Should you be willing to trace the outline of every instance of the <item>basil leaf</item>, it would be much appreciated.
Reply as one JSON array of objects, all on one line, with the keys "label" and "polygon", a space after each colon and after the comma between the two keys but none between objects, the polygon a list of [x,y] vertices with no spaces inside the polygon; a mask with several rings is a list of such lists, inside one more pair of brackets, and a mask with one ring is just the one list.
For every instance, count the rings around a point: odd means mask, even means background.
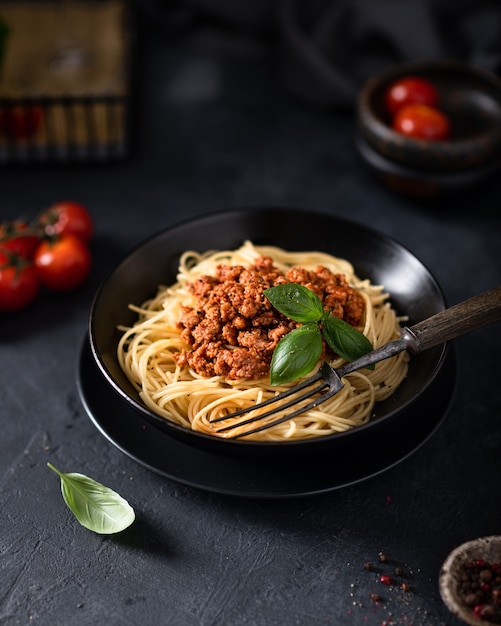
[{"label": "basil leaf", "polygon": [[270,383],[274,386],[290,382],[304,376],[312,370],[322,353],[322,337],[317,323],[310,322],[290,332],[279,341],[273,353],[270,369]]},{"label": "basil leaf", "polygon": [[94,532],[101,534],[111,534],[120,532],[130,526],[135,518],[134,509],[118,493],[86,476],[78,473],[62,473],[51,464],[47,463],[48,467],[54,471],[61,478],[61,489],[64,501],[75,516],[81,525]]},{"label": "basil leaf", "polygon": [[[372,351],[373,347],[371,343],[365,335],[351,325],[331,314],[324,316],[322,321],[323,335],[327,343],[335,352],[348,361],[353,361],[362,356]],[[371,366],[367,369],[373,369],[375,366]]]},{"label": "basil leaf", "polygon": [[323,306],[319,297],[309,289],[301,285],[293,283],[287,283],[272,287],[264,291],[264,294],[275,308],[280,312],[289,318],[300,323],[317,322],[322,318],[323,312]]}]

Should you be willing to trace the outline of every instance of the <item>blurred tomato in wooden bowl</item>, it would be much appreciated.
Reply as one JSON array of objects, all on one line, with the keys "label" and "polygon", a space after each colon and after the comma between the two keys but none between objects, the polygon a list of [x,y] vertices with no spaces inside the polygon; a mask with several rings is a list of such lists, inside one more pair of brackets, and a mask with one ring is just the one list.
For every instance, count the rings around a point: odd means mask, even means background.
[{"label": "blurred tomato in wooden bowl", "polygon": [[370,79],[360,91],[357,102],[357,146],[363,158],[382,180],[395,190],[413,195],[432,196],[446,192],[457,191],[482,182],[501,167],[501,80],[497,75],[483,68],[457,61],[438,60],[400,64]]}]

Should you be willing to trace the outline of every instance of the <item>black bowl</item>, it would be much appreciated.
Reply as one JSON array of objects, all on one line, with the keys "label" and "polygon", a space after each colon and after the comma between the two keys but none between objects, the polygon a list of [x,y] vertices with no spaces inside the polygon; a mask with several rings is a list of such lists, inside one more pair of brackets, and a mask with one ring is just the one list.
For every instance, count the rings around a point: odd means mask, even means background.
[{"label": "black bowl", "polygon": [[408,316],[410,325],[445,309],[444,296],[436,280],[427,268],[409,251],[393,239],[366,226],[315,211],[280,208],[253,208],[219,212],[180,223],[157,233],[134,249],[111,273],[99,288],[92,304],[89,321],[89,337],[92,354],[99,370],[116,394],[118,403],[125,403],[166,434],[188,444],[219,453],[229,454],[274,455],[312,453],[327,449],[333,452],[353,443],[358,437],[391,437],[391,427],[395,420],[405,419],[405,411],[433,382],[444,362],[446,346],[436,347],[411,358],[408,375],[391,398],[378,404],[369,423],[346,432],[312,439],[287,442],[265,442],[221,439],[192,431],[161,418],[147,408],[121,369],[116,355],[120,334],[118,325],[130,326],[135,320],[135,314],[127,308],[130,303],[141,303],[156,293],[158,285],[175,282],[179,258],[185,250],[233,249],[250,239],[255,245],[274,245],[290,250],[319,250],[347,259],[352,263],[358,276],[383,285],[390,294],[392,303],[398,314]]}]

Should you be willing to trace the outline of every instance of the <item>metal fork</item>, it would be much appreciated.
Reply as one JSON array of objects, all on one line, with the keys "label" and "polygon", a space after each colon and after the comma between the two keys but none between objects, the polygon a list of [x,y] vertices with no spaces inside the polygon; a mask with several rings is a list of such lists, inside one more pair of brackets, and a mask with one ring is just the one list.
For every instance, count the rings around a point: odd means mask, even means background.
[{"label": "metal fork", "polygon": [[[268,418],[280,411],[299,405],[292,412],[247,431],[233,436],[235,439],[259,432],[289,420],[316,407],[338,393],[344,386],[342,378],[350,373],[394,356],[406,350],[415,354],[501,320],[501,285],[448,308],[410,327],[404,327],[401,332],[401,336],[356,360],[345,364],[336,370],[325,361],[316,374],[284,392],[256,405],[213,419],[211,423],[231,420],[250,412],[258,411],[271,405],[277,405],[261,413],[221,428],[216,432],[223,432],[261,420]],[[301,404],[312,397],[310,402]]]}]

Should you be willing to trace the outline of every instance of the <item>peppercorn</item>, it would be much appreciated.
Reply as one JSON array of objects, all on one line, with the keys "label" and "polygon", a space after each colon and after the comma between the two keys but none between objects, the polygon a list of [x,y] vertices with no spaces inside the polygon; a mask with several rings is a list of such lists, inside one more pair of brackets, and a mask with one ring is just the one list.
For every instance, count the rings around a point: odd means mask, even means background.
[{"label": "peppercorn", "polygon": [[464,598],[464,601],[467,605],[472,607],[480,603],[481,598],[478,593],[470,592],[472,593],[467,593]]},{"label": "peppercorn", "polygon": [[487,569],[482,569],[479,573],[479,579],[484,582],[491,581],[493,577],[491,570]]}]

